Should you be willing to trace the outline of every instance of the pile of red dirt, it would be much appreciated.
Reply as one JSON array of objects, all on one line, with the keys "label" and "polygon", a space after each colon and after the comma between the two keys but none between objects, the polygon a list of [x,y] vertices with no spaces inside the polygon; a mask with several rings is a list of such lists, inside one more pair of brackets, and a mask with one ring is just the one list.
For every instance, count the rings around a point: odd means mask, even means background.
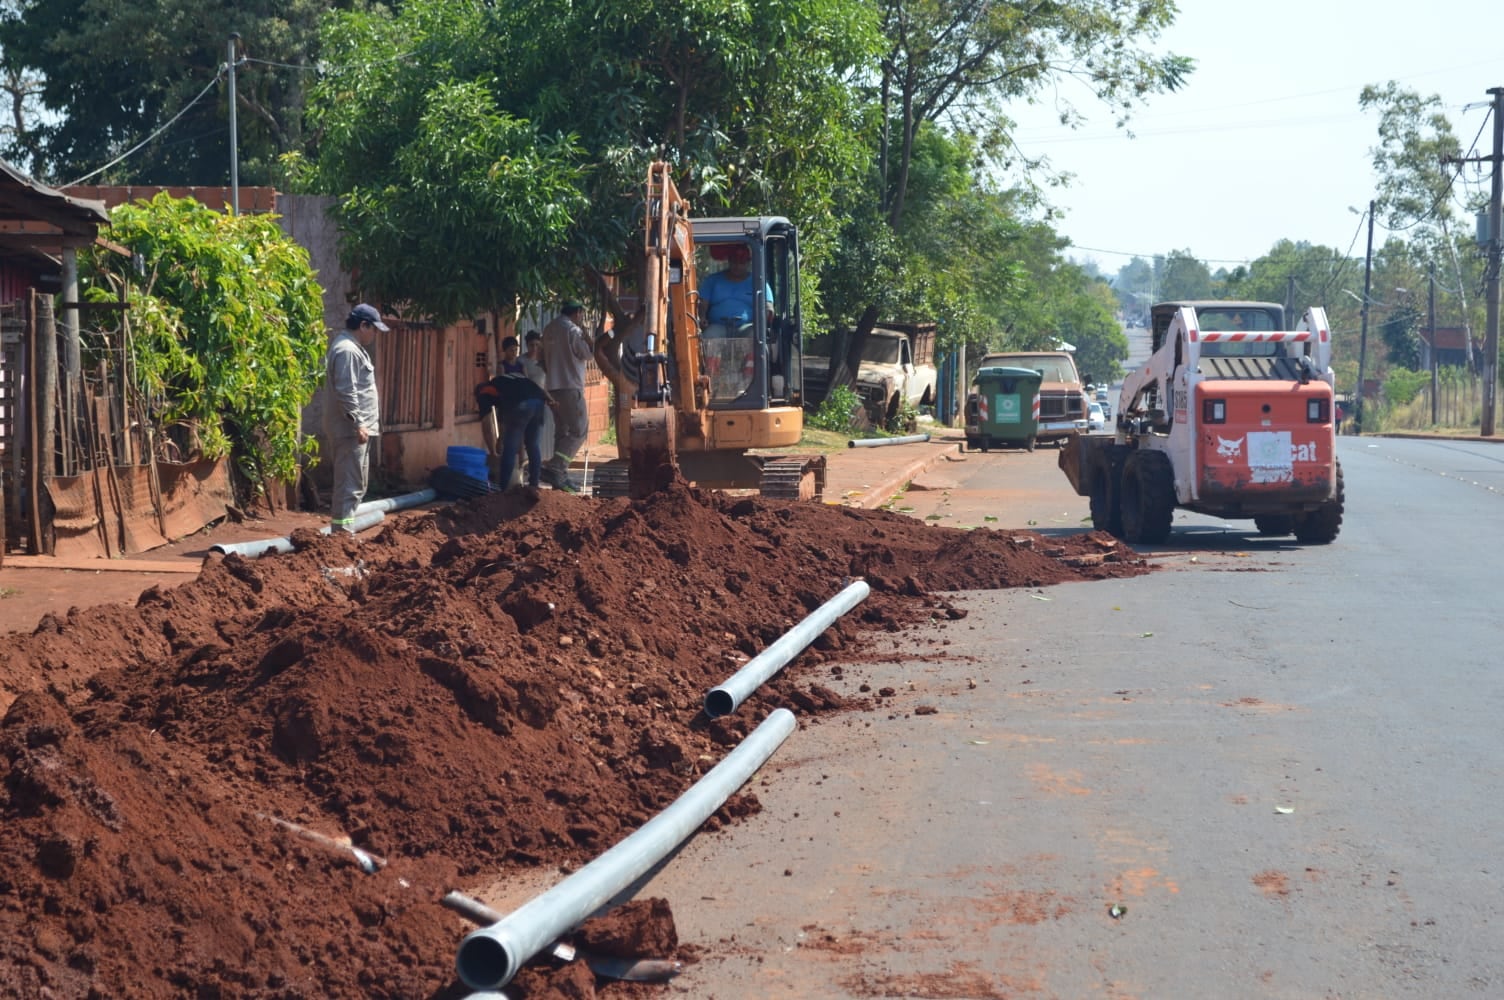
[{"label": "pile of red dirt", "polygon": [[[0,994],[22,997],[201,998],[438,998],[464,995],[453,974],[454,949],[467,926],[436,902],[444,893],[523,866],[578,866],[597,856],[667,805],[779,705],[806,718],[842,708],[827,661],[860,655],[863,633],[965,614],[943,591],[1043,585],[1147,572],[1147,565],[1106,534],[1051,539],[1031,533],[940,528],[894,514],[702,492],[679,485],[647,501],[593,501],[550,492],[534,503],[509,493],[391,521],[369,542],[299,532],[294,553],[252,559],[211,556],[193,583],[143,592],[135,608],[103,607],[46,618],[31,635],[0,638],[0,818]],[[701,711],[705,693],[857,577],[873,592],[735,714],[710,722]],[[326,838],[343,836],[387,865],[369,875]],[[738,794],[710,821],[713,827],[759,808],[751,793]],[[513,998],[549,996],[546,976],[509,986]]]}]

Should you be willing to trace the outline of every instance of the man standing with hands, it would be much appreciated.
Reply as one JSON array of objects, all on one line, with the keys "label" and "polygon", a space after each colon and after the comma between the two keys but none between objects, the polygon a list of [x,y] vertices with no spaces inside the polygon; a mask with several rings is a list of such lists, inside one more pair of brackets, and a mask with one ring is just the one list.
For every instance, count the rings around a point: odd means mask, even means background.
[{"label": "man standing with hands", "polygon": [[344,329],[332,338],[325,360],[325,396],[323,410],[325,436],[330,446],[333,477],[331,504],[331,530],[354,533],[355,511],[367,491],[369,441],[380,433],[378,398],[373,364],[369,352],[377,331],[386,332],[390,329],[373,306],[363,303],[354,307],[347,318]]},{"label": "man standing with hands", "polygon": [[593,355],[593,344],[579,324],[584,309],[578,301],[568,301],[559,315],[542,330],[542,365],[546,372],[545,389],[558,405],[554,410],[555,429],[552,455],[545,467],[543,477],[551,486],[570,492],[579,492],[568,473],[569,464],[589,433],[588,412],[584,394],[586,363]]}]

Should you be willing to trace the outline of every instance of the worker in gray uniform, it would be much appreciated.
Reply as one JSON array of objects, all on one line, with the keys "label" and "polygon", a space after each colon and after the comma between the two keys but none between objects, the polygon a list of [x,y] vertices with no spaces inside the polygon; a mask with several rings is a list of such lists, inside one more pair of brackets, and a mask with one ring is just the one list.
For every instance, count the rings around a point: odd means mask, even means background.
[{"label": "worker in gray uniform", "polygon": [[369,352],[377,331],[390,331],[373,305],[361,303],[352,309],[342,330],[332,338],[325,359],[324,431],[331,453],[333,484],[331,500],[331,530],[353,532],[356,509],[363,500],[368,484],[368,456],[370,441],[380,433],[378,397],[373,363]]}]

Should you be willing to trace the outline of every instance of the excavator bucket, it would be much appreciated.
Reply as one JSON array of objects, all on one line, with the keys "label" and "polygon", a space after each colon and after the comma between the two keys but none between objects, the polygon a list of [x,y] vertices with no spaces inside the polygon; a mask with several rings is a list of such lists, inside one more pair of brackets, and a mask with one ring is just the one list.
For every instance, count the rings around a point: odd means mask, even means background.
[{"label": "excavator bucket", "polygon": [[675,443],[677,434],[675,412],[671,407],[651,407],[631,410],[630,451],[628,462],[629,495],[634,499],[644,499],[665,488],[678,474]]}]

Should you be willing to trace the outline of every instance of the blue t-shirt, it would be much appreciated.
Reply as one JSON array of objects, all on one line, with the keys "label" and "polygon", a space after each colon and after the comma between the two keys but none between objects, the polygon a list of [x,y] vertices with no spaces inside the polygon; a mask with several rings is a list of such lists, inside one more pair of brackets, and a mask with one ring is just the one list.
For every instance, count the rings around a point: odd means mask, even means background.
[{"label": "blue t-shirt", "polygon": [[[732,279],[726,270],[710,274],[700,283],[699,290],[700,298],[706,303],[709,323],[735,324],[739,325],[752,322],[755,303],[755,283],[750,272],[739,281]],[[772,302],[771,287],[765,285],[765,302]]]}]

